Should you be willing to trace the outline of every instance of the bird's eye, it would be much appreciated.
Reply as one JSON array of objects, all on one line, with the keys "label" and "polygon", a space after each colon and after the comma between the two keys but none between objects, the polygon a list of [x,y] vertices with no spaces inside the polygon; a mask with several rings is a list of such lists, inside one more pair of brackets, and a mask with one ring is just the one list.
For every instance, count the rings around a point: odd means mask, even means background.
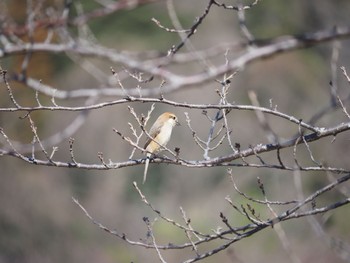
[{"label": "bird's eye", "polygon": [[175,121],[176,117],[175,116],[172,117]]}]

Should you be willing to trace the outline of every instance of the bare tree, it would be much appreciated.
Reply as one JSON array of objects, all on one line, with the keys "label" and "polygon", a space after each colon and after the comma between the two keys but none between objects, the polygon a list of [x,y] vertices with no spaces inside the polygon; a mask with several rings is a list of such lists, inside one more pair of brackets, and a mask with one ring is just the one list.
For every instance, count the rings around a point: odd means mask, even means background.
[{"label": "bare tree", "polygon": [[[191,9],[199,14],[189,26],[184,26],[176,6],[185,10],[192,4],[172,1],[141,0],[137,1],[95,1],[98,6],[92,8],[84,2],[62,1],[55,5],[45,1],[27,0],[24,22],[18,22],[11,11],[14,5],[6,2],[1,4],[0,61],[2,79],[1,88],[1,142],[0,155],[3,160],[18,159],[20,165],[58,168],[63,167],[75,170],[116,171],[134,166],[142,167],[145,163],[143,144],[148,135],[149,123],[160,109],[169,109],[176,112],[182,122],[181,131],[174,131],[175,135],[169,147],[164,147],[163,152],[152,157],[151,164],[167,164],[166,172],[183,168],[187,171],[199,170],[211,174],[213,167],[224,167],[226,171],[220,170],[231,187],[231,193],[221,200],[226,210],[216,214],[217,224],[210,228],[203,229],[188,215],[192,213],[177,203],[175,210],[159,209],[140,185],[142,173],[138,173],[137,180],[125,187],[133,188],[144,205],[150,209],[150,216],[142,216],[146,237],[141,233],[126,234],[124,229],[114,230],[103,223],[73,196],[73,201],[96,226],[129,245],[152,249],[152,261],[171,262],[193,262],[212,257],[219,252],[226,251],[246,238],[255,236],[263,230],[274,231],[291,262],[304,262],[303,257],[295,251],[283,223],[294,219],[306,225],[310,224],[315,236],[321,238],[338,260],[350,261],[348,241],[331,235],[318,215],[335,213],[350,202],[349,189],[350,170],[348,166],[348,137],[350,126],[350,115],[348,111],[350,78],[342,59],[349,50],[340,46],[350,38],[350,28],[338,26],[294,34],[261,37],[252,32],[246,19],[254,10],[270,8],[268,2],[255,0],[245,3],[228,4],[214,0],[203,1]],[[242,76],[259,79],[258,73],[277,58],[288,64],[288,55],[298,51],[332,53],[325,66],[330,76],[322,91],[307,86],[295,87],[295,91],[286,92],[288,99],[280,99],[284,90],[271,80],[273,86],[254,90],[243,87]],[[127,16],[147,6],[161,18],[145,16],[149,24],[168,38],[168,49],[155,48],[137,51],[125,48],[109,48],[92,28],[94,21],[123,13]],[[34,57],[42,54],[71,60],[79,69],[80,81],[70,81],[54,74],[41,74],[36,69],[43,66]],[[91,146],[89,156],[84,153],[84,146],[90,141],[77,139],[81,130],[97,128],[113,133],[110,138],[118,142],[118,150]],[[235,41],[221,41],[209,25],[210,19],[220,19],[216,12],[235,19]],[[158,224],[163,224],[184,236],[182,243],[175,240],[163,243],[164,235],[160,235],[154,230]],[[110,120],[104,128],[94,113],[111,108],[116,110],[116,121]],[[269,192],[272,177],[288,175],[293,180],[279,181],[278,191]],[[242,180],[248,174],[255,178],[254,193],[250,194]],[[314,174],[321,180],[313,188],[308,188],[303,178]],[[294,95],[308,89],[313,95],[309,97]],[[319,10],[333,7],[316,3]],[[28,131],[22,133],[13,130],[16,126]],[[161,13],[164,8],[167,12],[166,20]],[[96,130],[96,140],[103,140]],[[238,260],[236,255],[231,255],[231,261]],[[62,113],[73,117],[62,119]],[[212,211],[202,211],[209,215]]]}]

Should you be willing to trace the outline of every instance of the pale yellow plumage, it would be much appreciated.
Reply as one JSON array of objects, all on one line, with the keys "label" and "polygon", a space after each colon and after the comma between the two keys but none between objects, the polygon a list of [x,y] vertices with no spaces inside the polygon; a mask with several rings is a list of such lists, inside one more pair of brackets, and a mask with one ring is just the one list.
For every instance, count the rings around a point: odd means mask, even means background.
[{"label": "pale yellow plumage", "polygon": [[149,132],[150,137],[143,148],[147,150],[143,181],[143,184],[146,180],[147,172],[151,155],[156,153],[162,150],[162,146],[166,146],[166,145],[170,139],[173,127],[179,124],[177,117],[172,113],[166,112],[160,115],[156,121],[152,126]]}]

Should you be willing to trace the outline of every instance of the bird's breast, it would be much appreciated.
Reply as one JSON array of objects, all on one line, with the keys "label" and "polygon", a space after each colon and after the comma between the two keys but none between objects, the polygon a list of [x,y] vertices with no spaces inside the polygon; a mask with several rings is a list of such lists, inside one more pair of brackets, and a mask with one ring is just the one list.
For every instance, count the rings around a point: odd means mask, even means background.
[{"label": "bird's breast", "polygon": [[172,130],[172,126],[166,125],[164,125],[161,130],[161,131],[158,135],[156,139],[158,143],[164,146],[167,144],[170,138]]}]

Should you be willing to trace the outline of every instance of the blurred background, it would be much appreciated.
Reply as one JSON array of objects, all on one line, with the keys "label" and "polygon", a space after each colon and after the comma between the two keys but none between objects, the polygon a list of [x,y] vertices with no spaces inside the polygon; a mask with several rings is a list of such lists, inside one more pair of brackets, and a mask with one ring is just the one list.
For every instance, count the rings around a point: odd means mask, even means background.
[{"label": "blurred background", "polygon": [[[129,245],[96,227],[71,200],[76,197],[96,220],[134,240],[146,239],[147,228],[142,219],[145,215],[152,220],[157,217],[142,201],[132,185],[132,181],[142,182],[143,165],[107,171],[56,168],[32,165],[8,156],[2,156],[0,160],[0,262],[158,262],[156,251]],[[248,91],[255,90],[262,106],[268,106],[271,101],[281,111],[306,121],[329,104],[329,83],[332,78],[331,61],[334,43],[325,43],[312,48],[283,54],[249,65],[233,78],[228,99],[238,104],[249,104]],[[225,167],[205,169],[192,169],[178,166],[150,164],[147,184],[140,186],[150,202],[166,216],[183,223],[179,206],[183,207],[194,228],[207,233],[224,226],[219,216],[222,211],[235,226],[246,224],[247,220],[238,215],[224,199],[228,195],[237,205],[248,203],[234,191]],[[246,24],[257,40],[328,29],[338,26],[349,26],[350,2],[345,0],[329,1],[325,0],[293,1],[264,0],[246,12]],[[180,42],[177,34],[165,32],[150,21],[154,17],[164,25],[172,28],[165,2],[159,1],[133,9],[120,11],[111,15],[91,20],[88,24],[97,43],[118,50],[137,54],[148,51],[166,52],[171,46]],[[105,159],[119,162],[128,160],[132,148],[112,130],[116,128],[126,135],[131,136],[128,122],[136,124],[126,104],[91,111],[84,125],[73,135],[75,156],[78,162],[99,163],[97,153],[102,152]],[[71,54],[33,53],[28,69],[28,75],[60,90],[95,89],[110,77],[110,66],[120,71],[124,66],[97,59],[76,58]],[[228,249],[202,262],[293,262],[272,228],[266,230],[233,245]],[[345,262],[337,251],[315,233],[306,218],[281,223],[287,235],[292,253],[302,262]],[[270,200],[287,200],[297,198],[292,173],[278,170],[246,168],[233,168],[233,174],[241,190],[250,195],[262,199],[256,180],[261,177]],[[194,50],[202,50],[220,44],[236,43],[245,39],[240,32],[236,11],[213,7],[210,13],[191,40]],[[179,147],[183,158],[194,160],[203,160],[203,153],[192,140],[192,133],[186,125],[184,112],[188,112],[194,128],[203,139],[208,135],[210,124],[200,110],[182,109],[156,103],[151,123],[164,111],[175,112],[183,126],[175,128],[169,148]],[[257,122],[254,112],[232,111],[228,117],[233,130],[232,139],[244,148],[261,143],[267,143],[266,135]],[[312,146],[315,157],[332,165],[349,169],[349,136],[345,132],[332,143],[332,138],[326,138]],[[47,138],[71,123],[80,114],[75,112],[36,112],[32,114],[41,138]],[[349,207],[345,206],[326,216],[317,216],[329,236],[346,243],[350,241]],[[165,94],[165,98],[181,102],[202,103],[216,103],[220,100],[214,90],[221,87],[213,81],[200,86],[183,89],[175,93]],[[13,141],[25,144],[31,143],[33,136],[27,119],[21,120],[22,113],[0,113],[0,125]],[[203,13],[208,1],[198,0],[174,0],[175,10],[184,28],[189,28],[195,19]],[[159,244],[187,242],[186,235],[159,219],[153,226]],[[5,0],[3,13],[19,24],[25,24],[27,1]],[[308,194],[328,183],[325,173],[302,173],[303,190]],[[15,81],[10,81],[16,100],[22,105],[35,105],[35,92]],[[282,120],[270,117],[269,121],[280,138],[289,138],[297,133],[297,128]],[[21,71],[23,54],[1,58],[0,63],[10,76]],[[350,70],[350,40],[341,40],[337,66],[344,66]],[[164,251],[163,255],[168,262],[179,262],[196,255],[189,249],[185,251],[171,250]],[[340,111],[326,116],[316,124],[326,127],[347,120]],[[340,96],[349,94],[349,85],[338,68],[336,78]],[[69,161],[69,144],[67,139],[58,145],[57,160]],[[174,71],[180,74],[189,74],[203,69],[202,65],[174,66]],[[1,82],[0,103],[2,108],[12,106],[5,86]],[[63,0],[43,1],[43,8],[63,10]],[[79,3],[85,12],[99,7],[97,1],[86,0]],[[130,104],[137,113],[146,113],[152,105],[147,103]],[[224,51],[207,62],[213,65],[225,64]],[[56,100],[59,105],[81,105],[85,100]],[[299,154],[301,163],[310,164],[306,149],[301,147]],[[281,152],[286,163],[293,164],[292,151],[286,150]],[[44,41],[47,31],[35,32],[35,41]],[[269,217],[266,207],[255,204],[255,209],[264,216]],[[210,156],[219,156],[229,153],[229,147],[223,147]],[[93,75],[84,68],[84,63],[91,63],[95,69]],[[50,98],[39,94],[39,98],[44,105],[50,105]],[[335,193],[326,197],[324,201],[337,200],[339,195]],[[275,161],[275,155],[264,154],[265,160]],[[110,101],[118,97],[101,97],[97,101]],[[233,58],[240,53],[229,51],[228,57]],[[126,80],[125,87],[136,84],[130,80]],[[235,6],[237,1],[224,1]],[[212,248],[208,244],[201,251]],[[207,111],[212,117],[216,111]],[[141,158],[142,154],[137,152],[136,157]]]}]

